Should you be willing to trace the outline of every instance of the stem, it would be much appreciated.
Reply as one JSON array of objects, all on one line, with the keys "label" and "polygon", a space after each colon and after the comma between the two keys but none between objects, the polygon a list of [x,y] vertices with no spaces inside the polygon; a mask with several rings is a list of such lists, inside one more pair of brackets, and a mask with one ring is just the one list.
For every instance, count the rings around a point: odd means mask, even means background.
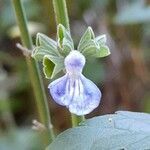
[{"label": "stem", "polygon": [[[54,135],[51,123],[51,120],[48,105],[47,100],[43,83],[40,73],[40,70],[37,62],[31,58],[27,57],[26,56],[26,60],[29,72],[30,78],[34,93],[38,110],[39,114],[40,120],[47,128],[49,137],[46,138],[50,139],[54,139]],[[21,36],[21,38],[23,45],[29,49],[32,49],[33,47],[33,45],[31,37],[27,28],[27,22],[26,17],[24,11],[24,9],[20,0],[13,0],[13,3],[15,12],[18,25],[20,30]]]},{"label": "stem", "polygon": [[[66,5],[66,1],[64,0],[53,0],[53,4],[55,15],[56,20],[57,24],[61,24],[63,25],[70,31],[69,21],[67,9]],[[71,113],[72,127],[73,127],[77,126],[80,122],[85,120],[85,117],[83,116],[79,116],[72,114]]]},{"label": "stem", "polygon": [[78,126],[78,120],[76,115],[72,114],[71,115],[72,127],[74,127]]},{"label": "stem", "polygon": [[62,24],[63,25],[70,31],[69,21],[67,9],[66,5],[66,1],[64,0],[53,0],[53,4],[55,15],[56,20],[57,24]]},{"label": "stem", "polygon": [[85,121],[85,117],[83,116],[78,116],[74,114],[71,114],[72,126],[73,127],[75,127],[79,125],[79,123],[82,123],[80,122]]}]

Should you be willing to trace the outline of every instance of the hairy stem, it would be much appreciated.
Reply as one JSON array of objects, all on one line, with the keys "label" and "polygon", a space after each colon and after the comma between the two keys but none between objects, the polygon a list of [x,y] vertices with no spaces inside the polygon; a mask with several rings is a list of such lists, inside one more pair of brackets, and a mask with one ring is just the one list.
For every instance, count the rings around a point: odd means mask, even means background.
[{"label": "hairy stem", "polygon": [[[56,20],[57,24],[61,24],[64,25],[70,32],[70,28],[68,14],[66,5],[66,1],[64,0],[53,0],[53,4]],[[73,114],[71,114],[72,125],[73,127],[77,126],[80,122],[85,120],[85,117],[83,116],[77,116]]]},{"label": "hairy stem", "polygon": [[[29,72],[30,78],[34,93],[38,110],[41,123],[42,123],[46,126],[48,133],[48,137],[46,137],[50,140],[54,139],[54,135],[53,128],[52,129],[50,114],[48,106],[47,100],[43,83],[42,78],[40,74],[40,70],[37,62],[31,58],[30,57],[26,57],[26,60]],[[27,22],[24,10],[24,8],[20,0],[12,0],[15,12],[18,25],[20,30],[21,38],[23,45],[24,46],[29,49],[32,50],[33,46],[32,40],[27,27]]]},{"label": "hairy stem", "polygon": [[61,24],[60,23],[63,25],[70,31],[69,21],[67,9],[66,5],[66,1],[64,0],[53,0],[53,4],[55,15],[56,20],[57,24]]}]

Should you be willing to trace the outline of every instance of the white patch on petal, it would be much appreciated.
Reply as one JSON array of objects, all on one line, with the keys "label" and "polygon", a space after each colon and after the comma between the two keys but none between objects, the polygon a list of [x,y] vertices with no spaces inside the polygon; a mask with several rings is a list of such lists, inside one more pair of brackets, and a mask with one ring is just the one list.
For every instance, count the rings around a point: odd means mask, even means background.
[{"label": "white patch on petal", "polygon": [[[87,79],[82,75],[80,79],[78,79],[79,86],[75,87],[74,96],[69,106],[69,110],[70,112],[75,114],[78,115],[84,115],[88,114],[95,109],[99,105],[101,97],[101,93],[100,91],[95,84],[91,81]],[[81,90],[78,90],[79,89]]]},{"label": "white patch on petal", "polygon": [[77,75],[75,74],[79,74],[81,73],[83,68],[85,64],[85,58],[79,51],[75,50],[74,50],[73,51],[72,50],[66,58],[65,57],[65,62],[64,62],[65,64],[66,72],[72,75],[73,74]]}]

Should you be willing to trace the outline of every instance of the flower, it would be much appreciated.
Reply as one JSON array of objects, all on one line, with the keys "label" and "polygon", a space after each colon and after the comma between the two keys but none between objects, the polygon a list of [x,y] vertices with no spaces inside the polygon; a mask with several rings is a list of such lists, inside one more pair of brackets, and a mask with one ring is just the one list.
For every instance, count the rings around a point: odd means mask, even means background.
[{"label": "flower", "polygon": [[50,83],[48,87],[53,98],[55,102],[59,104],[67,107],[71,113],[78,115],[84,115],[88,114],[95,109],[99,105],[101,97],[101,93],[97,86],[91,81],[85,77],[84,76],[82,73],[82,71],[86,61],[84,56],[78,51],[76,50],[72,50],[66,57],[64,61],[66,72],[66,74],[62,77],[58,79],[57,79],[51,83]]}]

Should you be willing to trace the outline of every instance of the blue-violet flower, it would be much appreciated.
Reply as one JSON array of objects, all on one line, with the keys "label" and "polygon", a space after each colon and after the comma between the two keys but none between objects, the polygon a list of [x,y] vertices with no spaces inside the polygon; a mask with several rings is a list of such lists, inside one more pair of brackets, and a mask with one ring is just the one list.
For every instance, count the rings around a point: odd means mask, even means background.
[{"label": "blue-violet flower", "polygon": [[66,57],[64,61],[66,72],[66,74],[62,77],[58,79],[57,79],[51,83],[50,83],[48,87],[52,96],[52,97],[55,101],[55,102],[59,104],[67,107],[71,113],[78,115],[85,115],[89,113],[99,105],[101,97],[101,93],[97,86],[91,81],[82,75],[82,71],[86,61],[84,56],[78,51],[76,50],[72,50]]}]

